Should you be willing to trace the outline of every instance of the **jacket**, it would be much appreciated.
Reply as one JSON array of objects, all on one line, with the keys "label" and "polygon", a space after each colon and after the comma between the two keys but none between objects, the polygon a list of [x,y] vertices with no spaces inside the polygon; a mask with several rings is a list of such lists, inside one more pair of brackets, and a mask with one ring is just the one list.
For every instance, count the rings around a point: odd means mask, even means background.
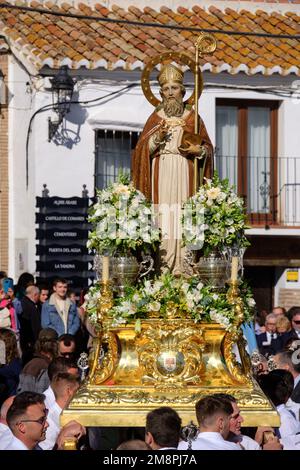
[{"label": "jacket", "polygon": [[70,299],[66,298],[68,312],[67,325],[67,331],[65,331],[65,326],[62,318],[56,308],[55,301],[55,294],[52,294],[49,300],[44,303],[42,307],[41,320],[42,328],[52,328],[57,332],[59,336],[66,333],[70,334],[75,335],[80,326],[80,320],[77,311],[77,307]]}]

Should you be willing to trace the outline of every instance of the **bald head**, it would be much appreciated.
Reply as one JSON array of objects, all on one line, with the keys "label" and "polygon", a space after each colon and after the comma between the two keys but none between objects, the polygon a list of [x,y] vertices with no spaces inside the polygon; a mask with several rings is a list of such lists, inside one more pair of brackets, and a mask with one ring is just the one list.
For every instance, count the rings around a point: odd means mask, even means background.
[{"label": "bald head", "polygon": [[34,285],[31,285],[27,287],[25,293],[26,296],[36,304],[39,298],[39,294],[40,292],[38,287]]},{"label": "bald head", "polygon": [[4,401],[1,407],[0,416],[0,422],[3,424],[7,425],[6,417],[7,415],[8,410],[12,404],[14,400],[15,396],[11,396]]}]

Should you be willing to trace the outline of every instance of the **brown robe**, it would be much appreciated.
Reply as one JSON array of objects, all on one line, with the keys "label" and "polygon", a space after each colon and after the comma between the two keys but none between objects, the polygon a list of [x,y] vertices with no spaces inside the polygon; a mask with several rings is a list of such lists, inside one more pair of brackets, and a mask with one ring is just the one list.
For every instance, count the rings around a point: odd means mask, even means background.
[{"label": "brown robe", "polygon": [[[132,157],[132,179],[135,187],[141,191],[147,198],[155,203],[158,203],[158,173],[159,169],[155,172],[154,179],[154,194],[152,194],[151,173],[151,158],[149,150],[149,138],[159,129],[162,119],[155,110],[148,119],[134,151]],[[204,124],[201,118],[199,118],[199,124],[201,144],[207,148],[207,159],[204,176],[209,178],[212,176],[213,168],[213,147],[212,145]],[[193,182],[194,156],[192,155],[187,156],[189,165],[189,195],[193,195]],[[194,111],[192,110],[186,118],[186,124],[183,129],[185,132],[194,133]],[[159,157],[159,151],[157,150],[152,157]]]}]

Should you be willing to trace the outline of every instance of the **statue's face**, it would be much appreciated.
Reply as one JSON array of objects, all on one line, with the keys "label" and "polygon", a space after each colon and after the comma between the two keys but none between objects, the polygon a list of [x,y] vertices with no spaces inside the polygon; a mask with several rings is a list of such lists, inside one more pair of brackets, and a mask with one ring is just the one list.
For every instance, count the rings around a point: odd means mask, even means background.
[{"label": "statue's face", "polygon": [[182,100],[182,91],[181,87],[178,83],[174,82],[168,82],[161,87],[161,95],[163,99],[175,98],[175,99],[179,101]]}]

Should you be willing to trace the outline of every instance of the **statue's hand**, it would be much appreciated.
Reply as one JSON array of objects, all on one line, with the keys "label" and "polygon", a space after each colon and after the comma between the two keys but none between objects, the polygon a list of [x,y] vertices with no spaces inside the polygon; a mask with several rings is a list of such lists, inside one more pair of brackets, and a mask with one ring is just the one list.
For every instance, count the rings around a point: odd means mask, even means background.
[{"label": "statue's hand", "polygon": [[158,134],[158,139],[160,142],[165,140],[166,136],[167,135],[169,130],[168,125],[167,125],[165,120],[163,120],[159,129]]},{"label": "statue's hand", "polygon": [[179,150],[181,150],[185,153],[188,154],[192,154],[201,159],[205,156],[206,152],[206,151],[205,147],[200,145],[201,144],[195,144],[187,142],[187,145],[183,147],[179,147]]}]

